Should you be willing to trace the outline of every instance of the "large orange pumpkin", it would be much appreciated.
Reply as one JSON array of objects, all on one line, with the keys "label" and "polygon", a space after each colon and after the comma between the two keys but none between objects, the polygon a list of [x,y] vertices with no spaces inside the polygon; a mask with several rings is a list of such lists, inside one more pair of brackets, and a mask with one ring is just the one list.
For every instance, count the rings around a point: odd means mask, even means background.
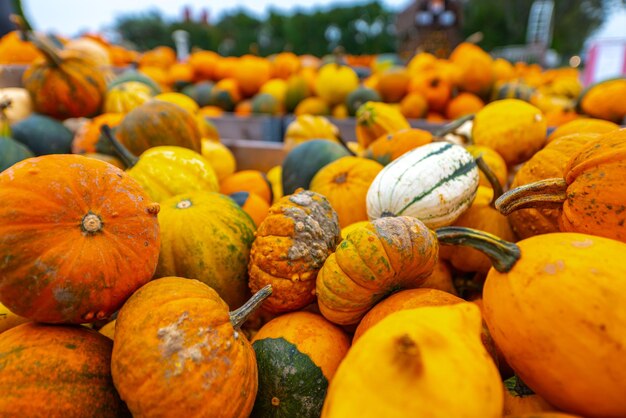
[{"label": "large orange pumpkin", "polygon": [[112,344],[111,340],[95,331],[82,327],[66,327],[29,323],[10,329],[0,335],[0,358],[2,358],[2,369],[0,383],[0,417],[106,417],[115,418],[128,415],[128,411],[116,391],[111,377],[110,366]]},{"label": "large orange pumpkin", "polygon": [[152,203],[139,184],[121,170],[105,162],[76,155],[49,155],[23,161],[0,173],[0,257],[4,261],[0,266],[0,302],[19,315],[43,322],[83,323],[106,318],[115,312],[132,292],[151,279],[157,264],[159,249],[158,204]]},{"label": "large orange pumpkin", "polygon": [[198,281],[176,277],[167,277],[152,281],[137,291],[121,309],[117,319],[111,365],[111,371],[116,388],[134,416],[187,417],[196,416],[234,418],[247,418],[252,409],[257,390],[257,370],[254,351],[239,328],[250,314],[271,292],[271,288],[265,288],[238,310],[230,312],[227,305],[212,288]]},{"label": "large orange pumpkin", "polygon": [[88,117],[98,113],[102,105],[106,88],[106,81],[100,68],[80,52],[67,50],[58,51],[47,42],[31,36],[32,40],[43,54],[45,58],[34,61],[26,70],[23,75],[23,84],[32,96],[34,108],[38,112],[59,119],[65,119],[75,117]]}]

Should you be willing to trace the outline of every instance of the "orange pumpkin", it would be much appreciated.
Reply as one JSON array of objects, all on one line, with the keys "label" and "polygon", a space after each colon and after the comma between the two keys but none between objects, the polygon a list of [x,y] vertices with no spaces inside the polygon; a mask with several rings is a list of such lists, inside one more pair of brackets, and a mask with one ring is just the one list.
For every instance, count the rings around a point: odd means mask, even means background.
[{"label": "orange pumpkin", "polygon": [[434,71],[430,71],[419,74],[413,77],[409,87],[409,92],[418,93],[425,97],[427,101],[429,110],[440,112],[445,111],[446,105],[450,99],[451,93],[451,86]]},{"label": "orange pumpkin", "polygon": [[98,113],[102,105],[106,88],[106,82],[101,70],[89,59],[84,57],[82,53],[76,51],[64,50],[58,51],[48,43],[31,36],[31,38],[44,57],[33,62],[26,70],[23,75],[23,85],[29,92],[33,100],[34,109],[38,112],[59,119],[65,119],[75,117],[88,117]]},{"label": "orange pumpkin", "polygon": [[411,119],[419,119],[423,118],[426,114],[428,110],[428,103],[425,97],[421,93],[413,92],[408,94],[401,100],[400,105],[400,111],[406,118]]},{"label": "orange pumpkin", "polygon": [[362,318],[354,334],[353,340],[353,344],[370,328],[392,313],[403,310],[417,308],[427,306],[439,306],[466,302],[461,298],[443,291],[427,288],[403,290],[393,294],[376,305]]},{"label": "orange pumpkin", "polygon": [[17,31],[12,31],[3,36],[0,40],[0,64],[6,65],[23,64],[29,64],[38,58],[43,56],[32,42],[23,40],[19,32]]},{"label": "orange pumpkin", "polygon": [[461,73],[460,80],[460,86],[462,90],[467,91],[482,96],[488,93],[494,81],[493,60],[489,54],[476,45],[467,42],[463,42],[454,49],[450,56],[450,61],[458,67]]},{"label": "orange pumpkin", "polygon": [[198,281],[176,277],[167,277],[151,281],[136,292],[121,309],[117,318],[111,365],[113,380],[121,396],[134,416],[218,416],[238,418],[249,417],[257,390],[257,370],[254,351],[239,328],[250,314],[271,292],[271,288],[265,288],[239,309],[229,313],[227,305],[212,288]]},{"label": "orange pumpkin", "polygon": [[114,113],[105,113],[88,121],[80,127],[75,136],[72,143],[72,153],[79,154],[101,152],[109,148],[100,141],[101,137],[101,128],[103,125],[107,125],[112,128],[118,126],[124,118],[124,114]]},{"label": "orange pumpkin", "polygon": [[238,192],[250,192],[255,194],[260,197],[269,204],[272,202],[272,187],[266,176],[263,172],[256,170],[243,170],[230,175],[220,182],[220,193],[228,195]]},{"label": "orange pumpkin", "polygon": [[453,120],[460,118],[460,117],[475,113],[484,107],[485,105],[484,101],[479,97],[474,94],[466,92],[462,92],[448,102],[445,112],[448,119]]},{"label": "orange pumpkin", "polygon": [[158,67],[164,69],[166,69],[173,65],[176,61],[176,54],[173,48],[166,46],[160,46],[146,52],[140,57],[139,64],[142,68],[143,66]]},{"label": "orange pumpkin", "polygon": [[193,77],[194,81],[211,80],[214,76],[216,64],[219,58],[218,54],[212,51],[199,50],[192,52],[188,61],[193,71]]},{"label": "orange pumpkin", "polygon": [[280,78],[286,80],[299,71],[301,65],[298,56],[291,52],[283,52],[278,54],[277,54],[273,61],[273,72],[275,77]]},{"label": "orange pumpkin", "polygon": [[157,264],[160,243],[157,216],[159,205],[152,203],[139,184],[121,170],[105,162],[76,155],[50,155],[25,160],[0,173],[0,252],[4,261],[0,268],[0,302],[19,315],[42,322],[81,323],[104,319],[116,311],[133,291],[151,279]]},{"label": "orange pumpkin", "polygon": [[197,152],[201,151],[201,138],[196,117],[177,105],[164,101],[151,99],[129,112],[116,130],[117,137],[129,151],[135,155],[139,155],[151,147],[163,145],[174,145],[191,149]]},{"label": "orange pumpkin", "polygon": [[403,97],[407,94],[411,79],[405,68],[401,67],[393,67],[379,74],[378,82],[376,88],[385,102],[392,103],[400,102]]},{"label": "orange pumpkin", "polygon": [[0,415],[8,417],[84,417],[93,416],[114,418],[128,415],[128,411],[116,391],[111,377],[110,366],[112,344],[111,340],[95,331],[82,327],[65,327],[28,323],[11,329],[0,335],[0,358],[2,358],[2,378],[0,382],[2,393],[0,400]]},{"label": "orange pumpkin", "polygon": [[240,58],[234,70],[233,76],[237,82],[244,97],[251,97],[255,95],[263,84],[270,80],[272,68],[270,63],[265,59],[249,55],[247,55]]},{"label": "orange pumpkin", "polygon": [[[423,288],[427,288],[439,290],[449,293],[456,296],[459,295],[455,287],[451,270],[448,263],[440,257],[433,271],[430,276],[428,276],[421,286]],[[440,248],[441,251],[444,248]]]},{"label": "orange pumpkin", "polygon": [[[502,187],[506,186],[509,179],[508,168],[506,162],[498,152],[487,146],[471,145],[467,145],[466,150],[476,158],[481,157],[485,163],[493,173]],[[479,176],[479,186],[493,187],[486,175],[480,169]]]},{"label": "orange pumpkin", "polygon": [[268,284],[272,284],[274,293],[265,304],[264,308],[271,312],[283,312],[296,310],[304,307],[314,300],[315,279],[318,271],[328,256],[335,248],[340,239],[340,231],[337,215],[325,197],[316,193],[299,189],[294,194],[285,196],[272,206],[267,217],[257,228],[256,238],[252,245],[248,270],[250,278],[249,286],[253,292]]},{"label": "orange pumpkin", "polygon": [[230,196],[253,220],[256,226],[260,225],[267,215],[270,207],[268,202],[254,193],[245,191],[231,193]]},{"label": "orange pumpkin", "polygon": [[409,151],[418,147],[432,142],[432,134],[427,131],[419,129],[405,129],[383,135],[379,138],[370,144],[366,151],[365,156],[375,160],[384,165],[389,163]]},{"label": "orange pumpkin", "polygon": [[602,236],[626,242],[626,224],[625,220],[626,190],[623,186],[624,167],[626,167],[626,129],[620,129],[603,135],[583,145],[565,166],[562,177],[549,179],[525,185],[509,191],[499,199],[496,204],[503,214],[508,214],[519,208],[538,207],[544,206],[562,208],[558,216],[559,230],[566,232],[578,232]]},{"label": "orange pumpkin", "polygon": [[337,213],[341,227],[347,226],[355,222],[367,220],[366,195],[371,183],[378,173],[382,170],[383,166],[375,161],[358,157],[346,156],[333,161],[319,170],[310,183],[310,190],[325,196]]},{"label": "orange pumpkin", "polygon": [[174,86],[174,88],[180,88],[180,87],[193,82],[194,78],[194,68],[188,63],[175,63],[169,67],[167,71],[168,83],[170,86]]},{"label": "orange pumpkin", "polygon": [[600,119],[586,118],[581,118],[564,124],[553,131],[548,137],[547,142],[551,142],[558,138],[577,133],[596,133],[601,134],[616,130],[620,128],[619,125],[612,122]]}]

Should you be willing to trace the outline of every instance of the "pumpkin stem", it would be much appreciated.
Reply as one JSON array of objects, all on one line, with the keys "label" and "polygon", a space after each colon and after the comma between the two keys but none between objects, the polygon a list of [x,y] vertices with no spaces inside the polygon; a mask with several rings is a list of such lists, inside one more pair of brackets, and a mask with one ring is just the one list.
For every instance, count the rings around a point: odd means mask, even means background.
[{"label": "pumpkin stem", "polygon": [[561,206],[567,197],[567,184],[565,180],[561,178],[553,178],[535,182],[512,189],[505,193],[495,201],[495,208],[503,214],[508,215],[517,210],[525,208],[552,208]]},{"label": "pumpkin stem", "polygon": [[337,136],[338,142],[348,151],[351,156],[356,156],[356,153],[353,152],[347,144],[347,143],[339,133]]},{"label": "pumpkin stem", "polygon": [[476,114],[468,114],[470,115],[463,116],[447,124],[441,129],[435,132],[433,136],[436,137],[443,137],[448,134],[453,133],[460,127],[467,122],[473,120]]},{"label": "pumpkin stem", "polygon": [[423,366],[424,366],[421,352],[417,343],[410,335],[405,333],[395,338],[394,344],[397,360],[402,368],[412,369],[416,374],[420,374],[423,370]]},{"label": "pumpkin stem", "polygon": [[252,296],[246,303],[239,308],[231,312],[230,313],[230,320],[234,328],[240,328],[243,324],[254,311],[258,309],[263,302],[272,294],[272,285],[266,285]]},{"label": "pumpkin stem", "polygon": [[25,30],[30,31],[33,29],[25,15],[22,4],[21,5],[21,0],[10,0],[11,7],[14,12],[9,18],[15,23],[14,17],[20,19],[20,26],[24,28]]},{"label": "pumpkin stem", "polygon": [[21,37],[23,40],[32,42],[37,49],[42,53],[50,65],[60,67],[63,61],[59,55],[57,49],[46,39],[41,37],[30,30],[28,25],[21,16],[14,14],[10,15],[11,21],[16,25]]},{"label": "pumpkin stem", "polygon": [[533,395],[536,393],[532,389],[527,386],[523,380],[516,375],[515,375],[510,378],[504,381],[504,385],[507,390],[513,393],[514,396],[520,397],[524,397]]},{"label": "pumpkin stem", "polygon": [[114,149],[115,153],[119,156],[123,163],[129,168],[135,166],[139,160],[139,159],[130,152],[114,135],[111,128],[105,123],[101,128],[101,132],[109,142]]},{"label": "pumpkin stem", "polygon": [[521,255],[519,247],[514,243],[509,242],[489,233],[470,228],[451,226],[439,228],[435,231],[440,245],[457,245],[468,246],[480,251],[486,255],[490,260],[494,268],[500,272],[507,272],[511,270]]},{"label": "pumpkin stem", "polygon": [[495,203],[498,198],[503,194],[502,186],[494,173],[487,164],[482,157],[482,152],[475,160],[478,167],[481,170],[488,180],[493,190],[493,197],[490,203],[490,207],[495,207]]},{"label": "pumpkin stem", "polygon": [[90,234],[94,234],[98,232],[102,229],[103,225],[101,218],[97,215],[90,212],[82,218],[81,226],[84,232],[86,232]]}]

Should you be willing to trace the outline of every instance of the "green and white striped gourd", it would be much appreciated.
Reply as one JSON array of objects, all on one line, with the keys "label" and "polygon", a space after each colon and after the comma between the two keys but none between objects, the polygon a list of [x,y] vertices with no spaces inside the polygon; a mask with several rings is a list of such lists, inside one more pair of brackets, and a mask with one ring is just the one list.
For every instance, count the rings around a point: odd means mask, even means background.
[{"label": "green and white striped gourd", "polygon": [[368,190],[367,199],[367,212],[371,220],[386,216],[411,216],[419,219],[431,229],[452,224],[471,204],[475,197],[479,182],[479,172],[474,157],[462,146],[444,142],[434,142],[414,149],[387,165],[376,177]]}]

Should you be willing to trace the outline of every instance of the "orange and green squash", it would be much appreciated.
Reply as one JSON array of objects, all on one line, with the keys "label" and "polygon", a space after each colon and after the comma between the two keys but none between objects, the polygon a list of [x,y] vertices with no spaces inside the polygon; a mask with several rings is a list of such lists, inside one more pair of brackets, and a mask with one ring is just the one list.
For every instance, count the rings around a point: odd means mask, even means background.
[{"label": "orange and green squash", "polygon": [[236,308],[242,305],[248,297],[247,278],[247,265],[255,228],[253,220],[230,198],[219,193],[196,191],[175,196],[162,202],[158,219],[161,227],[161,250],[155,277],[178,276],[199,280],[212,287],[231,308]]},{"label": "orange and green squash", "polygon": [[252,410],[257,390],[257,370],[254,351],[240,328],[247,318],[271,292],[271,288],[265,288],[239,309],[229,312],[229,307],[212,288],[198,281],[177,277],[168,277],[154,280],[139,289],[120,310],[116,323],[111,364],[112,378],[119,393],[134,417],[145,416],[178,417],[205,416],[247,418]]},{"label": "orange and green squash", "polygon": [[40,322],[61,323],[82,323],[105,319],[115,312],[136,289],[151,279],[158,259],[160,239],[157,218],[159,205],[151,201],[137,182],[121,170],[108,163],[77,155],[52,155],[25,160],[0,173],[0,252],[4,261],[0,266],[0,302],[17,314]]},{"label": "orange and green squash", "polygon": [[151,78],[145,74],[132,68],[125,71],[110,82],[109,81],[108,88],[110,89],[118,85],[129,81],[138,82],[148,85],[151,89],[152,95],[155,95],[161,93],[161,87]]},{"label": "orange and green squash", "polygon": [[107,417],[114,418],[131,416],[116,391],[111,376],[111,361],[112,341],[97,332],[81,326],[69,326],[65,327],[32,323],[18,326],[0,334],[0,358],[2,358],[2,379],[0,379],[0,416],[49,417]]},{"label": "orange and green squash", "polygon": [[120,113],[125,114],[149,100],[153,97],[152,90],[148,85],[138,81],[126,81],[128,82],[121,83],[109,88],[106,93],[104,101],[103,110],[104,113]]},{"label": "orange and green squash", "polygon": [[286,417],[319,418],[328,387],[341,361],[345,356],[350,345],[349,339],[341,329],[317,314],[301,311],[286,314],[273,319],[262,327],[251,341],[256,354],[259,380],[258,392],[251,417]]},{"label": "orange and green squash", "polygon": [[287,85],[285,93],[285,110],[290,113],[295,113],[295,110],[300,103],[312,94],[308,83],[306,79],[300,75],[292,75],[287,81]]},{"label": "orange and green squash", "polygon": [[410,125],[406,119],[398,109],[386,103],[369,101],[358,108],[356,115],[356,134],[357,140],[360,146],[365,149],[373,142],[383,135],[406,129],[410,129]]},{"label": "orange and green squash", "polygon": [[381,97],[377,90],[362,86],[355,89],[347,95],[345,102],[348,110],[348,115],[352,117],[356,116],[356,112],[361,106],[367,102],[378,102],[382,101]]},{"label": "orange and green squash", "polygon": [[95,153],[96,152],[107,154],[114,154],[114,150],[101,132],[101,127],[105,124],[112,128],[117,127],[122,121],[125,115],[117,113],[103,113],[103,114],[85,122],[77,131],[72,141],[71,152],[75,154]]},{"label": "orange and green squash", "polygon": [[180,93],[184,94],[194,100],[199,107],[202,107],[210,105],[211,99],[211,92],[214,85],[211,81],[202,81],[186,87]]},{"label": "orange and green squash", "polygon": [[248,269],[250,289],[254,292],[270,283],[274,290],[273,295],[264,303],[264,309],[276,313],[292,311],[302,308],[314,301],[315,281],[319,270],[328,256],[333,252],[340,239],[340,229],[336,213],[324,196],[307,190],[299,190],[293,194],[285,196],[271,206],[267,217],[258,227],[255,240],[252,245]]}]

